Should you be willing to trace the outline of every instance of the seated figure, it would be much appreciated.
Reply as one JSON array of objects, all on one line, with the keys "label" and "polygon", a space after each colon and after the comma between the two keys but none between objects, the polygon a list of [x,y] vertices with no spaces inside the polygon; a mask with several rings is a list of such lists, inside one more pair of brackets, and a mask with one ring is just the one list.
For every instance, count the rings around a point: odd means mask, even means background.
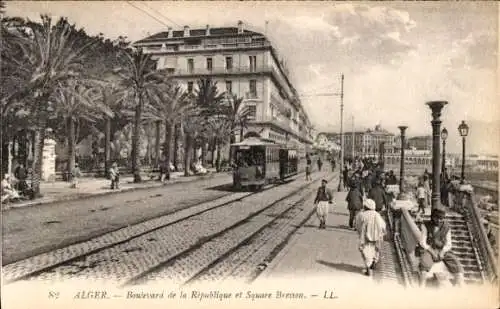
[{"label": "seated figure", "polygon": [[17,190],[12,186],[11,181],[11,177],[9,174],[5,174],[5,176],[1,184],[2,197],[2,201],[11,201],[16,200],[20,198],[20,196]]},{"label": "seated figure", "polygon": [[419,268],[421,272],[420,282],[421,286],[425,286],[426,281],[430,271],[432,269],[436,270],[435,264],[441,262],[445,265],[449,272],[455,276],[456,284],[459,285],[463,285],[464,281],[464,270],[457,257],[451,252],[452,246],[451,228],[445,220],[445,210],[436,208],[432,210],[431,216],[431,220],[422,224],[421,238],[420,245],[423,250],[420,257],[420,263]]}]

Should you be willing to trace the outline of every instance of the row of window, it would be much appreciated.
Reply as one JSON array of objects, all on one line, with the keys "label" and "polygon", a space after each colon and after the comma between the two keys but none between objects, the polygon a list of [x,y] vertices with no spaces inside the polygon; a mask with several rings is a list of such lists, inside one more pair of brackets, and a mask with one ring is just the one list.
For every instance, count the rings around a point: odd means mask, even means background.
[{"label": "row of window", "polygon": [[[251,56],[249,56],[249,61],[250,65],[249,70],[252,72],[256,71],[257,67],[257,60],[255,55]],[[225,59],[225,68],[228,72],[229,71],[233,70],[233,57],[231,56],[226,56]],[[192,58],[188,58],[187,61],[187,70],[189,73],[193,73],[195,65],[194,64],[194,59]],[[213,70],[213,58],[211,57],[207,57],[206,60],[206,64],[205,68],[209,71]]]},{"label": "row of window", "polygon": [[[257,91],[257,80],[249,80],[249,92],[246,96],[248,97],[246,98],[258,98]],[[225,81],[226,91],[228,93],[233,93],[233,83],[230,79]],[[187,86],[187,90],[189,93],[193,92],[194,88],[194,82],[190,81],[188,81]]]}]

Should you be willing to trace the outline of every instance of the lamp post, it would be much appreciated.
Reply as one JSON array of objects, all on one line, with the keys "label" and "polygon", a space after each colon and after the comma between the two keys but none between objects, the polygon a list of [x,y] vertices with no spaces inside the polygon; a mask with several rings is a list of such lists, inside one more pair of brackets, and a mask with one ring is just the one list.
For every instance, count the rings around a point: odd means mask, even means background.
[{"label": "lamp post", "polygon": [[425,103],[430,107],[432,111],[432,122],[431,120],[432,128],[433,143],[432,146],[432,178],[432,209],[437,208],[440,203],[440,149],[440,129],[441,121],[440,119],[442,108],[449,103],[445,101],[432,101]]},{"label": "lamp post", "polygon": [[462,138],[462,158],[461,177],[461,182],[463,185],[465,178],[465,148],[465,141],[467,134],[468,136],[469,129],[468,125],[464,122],[466,121],[462,121],[458,128],[460,134]]},{"label": "lamp post", "polygon": [[408,127],[406,126],[399,126],[398,128],[400,129],[401,133],[401,148],[400,167],[400,177],[399,188],[400,192],[403,192],[404,190],[403,184],[404,182],[404,156],[405,136],[405,132]]},{"label": "lamp post", "polygon": [[442,159],[441,170],[442,178],[444,181],[445,174],[446,156],[446,140],[448,136],[448,132],[446,128],[443,128],[441,132],[442,146],[443,147],[442,154]]}]

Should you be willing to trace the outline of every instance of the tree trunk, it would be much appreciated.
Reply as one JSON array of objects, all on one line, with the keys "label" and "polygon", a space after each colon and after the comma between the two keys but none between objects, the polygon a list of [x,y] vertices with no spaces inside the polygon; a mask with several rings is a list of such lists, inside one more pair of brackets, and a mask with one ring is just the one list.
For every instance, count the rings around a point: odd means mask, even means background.
[{"label": "tree trunk", "polygon": [[[160,163],[160,131],[161,121],[156,121],[155,124],[155,164],[157,167]],[[168,142],[166,141],[165,141],[166,143]]]},{"label": "tree trunk", "polygon": [[[235,136],[234,133],[231,133],[230,138],[230,144],[232,144],[236,142],[235,140]],[[228,158],[231,159],[231,147],[229,147],[228,154]]]},{"label": "tree trunk", "polygon": [[184,151],[184,176],[189,176],[190,174],[191,148],[192,150],[191,143],[191,138],[190,134],[185,134]]},{"label": "tree trunk", "polygon": [[166,177],[168,181],[170,178],[170,164],[172,156],[172,151],[174,140],[174,135],[175,127],[174,123],[170,122],[166,122],[165,129],[165,142],[164,151],[165,161],[167,168],[167,172]]},{"label": "tree trunk", "polygon": [[179,124],[175,124],[174,129],[173,156],[173,163],[176,173],[178,170],[178,156],[179,138]]},{"label": "tree trunk", "polygon": [[42,165],[44,142],[45,139],[47,120],[44,114],[38,117],[38,126],[36,131],[34,147],[34,153],[32,167],[33,174],[32,177],[32,189],[35,197],[41,197],[40,184],[42,173]]},{"label": "tree trunk", "polygon": [[240,129],[240,142],[243,141],[244,135],[244,130],[242,126]]},{"label": "tree trunk", "polygon": [[207,147],[207,140],[204,136],[202,139],[201,148],[201,163],[204,167],[206,163]]},{"label": "tree trunk", "polygon": [[75,124],[71,116],[68,120],[68,154],[67,175],[67,181],[71,181],[72,179],[72,171],[75,165]]},{"label": "tree trunk", "polygon": [[111,118],[106,116],[105,123],[105,151],[104,174],[106,178],[108,177],[108,173],[110,166],[110,160],[111,140]]},{"label": "tree trunk", "polygon": [[221,144],[222,144],[219,139],[220,138],[216,138],[217,153],[216,164],[216,172],[220,172],[221,166]]},{"label": "tree trunk", "polygon": [[211,141],[211,165],[213,169],[215,166],[215,159],[216,143],[216,139],[214,136]]},{"label": "tree trunk", "polygon": [[141,95],[136,95],[136,103],[134,124],[132,140],[132,168],[134,180],[132,181],[135,183],[139,183],[142,181],[140,173],[140,129],[142,114],[142,99]]},{"label": "tree trunk", "polygon": [[192,145],[192,162],[196,163],[198,160],[197,151],[199,147],[197,146],[199,146],[196,140],[197,139],[194,139]]}]

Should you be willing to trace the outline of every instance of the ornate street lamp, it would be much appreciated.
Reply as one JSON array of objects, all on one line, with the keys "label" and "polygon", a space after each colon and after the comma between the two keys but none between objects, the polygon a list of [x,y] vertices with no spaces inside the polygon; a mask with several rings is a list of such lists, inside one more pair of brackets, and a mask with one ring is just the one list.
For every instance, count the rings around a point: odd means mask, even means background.
[{"label": "ornate street lamp", "polygon": [[432,144],[432,210],[436,208],[440,205],[440,142],[440,128],[441,122],[440,118],[443,107],[449,103],[446,101],[433,101],[431,102],[425,103],[431,108],[432,112],[432,135],[433,139]]},{"label": "ornate street lamp", "polygon": [[400,192],[403,192],[404,186],[403,188],[404,180],[404,148],[406,143],[405,140],[405,132],[408,127],[406,126],[399,126],[398,128],[400,129],[401,133],[401,144],[400,171],[400,181],[399,186]]},{"label": "ornate street lamp", "polygon": [[465,139],[469,132],[469,128],[465,121],[462,121],[458,128],[460,135],[462,138],[462,158],[461,177],[461,182],[464,183],[465,177],[465,148]]},{"label": "ornate street lamp", "polygon": [[444,180],[445,174],[444,176],[445,171],[446,157],[446,148],[445,150],[446,144],[446,140],[448,136],[448,132],[446,128],[443,128],[441,132],[441,136],[443,149],[442,154],[442,161],[441,172],[443,180]]}]

